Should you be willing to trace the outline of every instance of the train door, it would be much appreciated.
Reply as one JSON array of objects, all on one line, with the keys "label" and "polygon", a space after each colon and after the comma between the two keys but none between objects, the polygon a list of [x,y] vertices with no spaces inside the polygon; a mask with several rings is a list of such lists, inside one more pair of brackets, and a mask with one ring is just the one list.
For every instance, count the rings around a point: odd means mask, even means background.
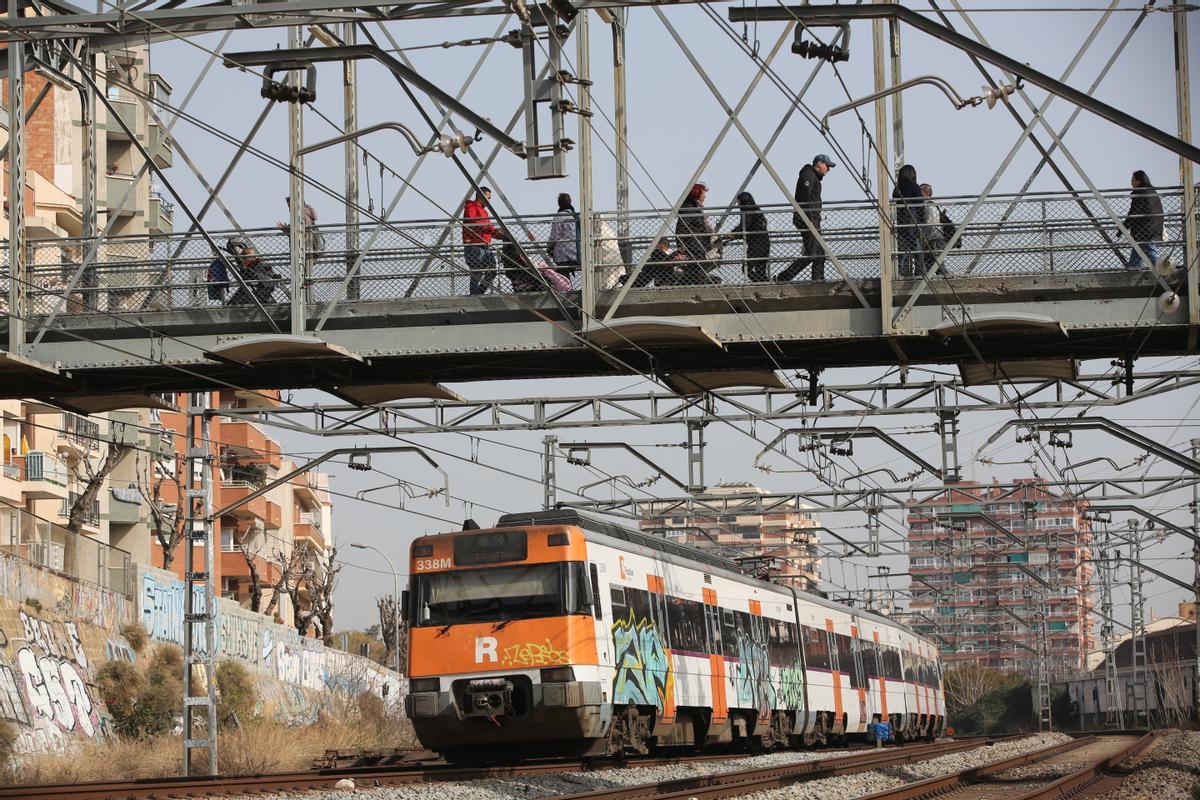
[{"label": "train door", "polygon": [[609,685],[611,681],[611,671],[614,665],[610,625],[613,619],[612,602],[607,581],[601,582],[598,564],[594,559],[588,562],[587,578],[592,598],[592,611],[598,663],[602,685]]},{"label": "train door", "polygon": [[655,569],[658,574],[647,575],[650,615],[659,634],[662,653],[653,669],[655,684],[661,688],[662,705],[657,720],[666,724],[673,723],[676,715],[675,680],[674,661],[671,650],[671,638],[665,589],[665,581],[662,574],[664,566],[663,562],[655,561]]},{"label": "train door", "polygon": [[767,621],[763,619],[759,602],[751,599],[749,616],[750,630],[750,642],[745,651],[748,656],[741,665],[741,669],[748,670],[754,707],[757,712],[758,722],[763,723],[769,721],[771,709],[768,696],[770,676],[769,672],[768,639],[766,628]]},{"label": "train door", "polygon": [[721,610],[718,605],[717,592],[713,589],[706,587],[702,589],[706,648],[709,660],[709,667],[711,702],[712,713],[709,730],[709,736],[718,735],[727,723],[728,717],[728,705],[724,654],[721,629]]},{"label": "train door", "polygon": [[859,732],[865,731],[865,725],[871,721],[873,713],[869,682],[866,673],[862,648],[861,631],[857,619],[852,616],[850,646],[852,651],[853,667],[851,683],[857,694],[859,719],[857,728]]}]

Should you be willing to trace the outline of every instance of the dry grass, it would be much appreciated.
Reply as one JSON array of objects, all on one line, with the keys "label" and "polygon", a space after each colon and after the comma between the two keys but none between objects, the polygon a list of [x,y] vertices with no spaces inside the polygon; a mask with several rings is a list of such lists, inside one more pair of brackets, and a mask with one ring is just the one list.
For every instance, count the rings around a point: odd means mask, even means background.
[{"label": "dry grass", "polygon": [[[290,727],[271,720],[259,719],[248,722],[241,728],[229,728],[221,731],[218,752],[220,772],[230,775],[303,770],[329,749],[384,749],[413,746],[411,723],[401,715],[380,716],[372,710],[367,713],[324,718],[312,726]],[[145,740],[116,740],[87,743],[68,752],[51,753],[24,758],[5,779],[9,784],[72,783],[107,780],[119,780],[179,775],[182,771],[182,746],[177,735],[162,735]]]}]

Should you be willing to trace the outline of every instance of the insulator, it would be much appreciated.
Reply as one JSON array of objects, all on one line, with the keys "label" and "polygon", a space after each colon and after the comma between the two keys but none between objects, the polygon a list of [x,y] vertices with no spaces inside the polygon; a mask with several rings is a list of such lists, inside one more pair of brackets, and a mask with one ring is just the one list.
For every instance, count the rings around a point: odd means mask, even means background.
[{"label": "insulator", "polygon": [[1165,292],[1158,297],[1157,305],[1161,313],[1172,313],[1178,310],[1180,306],[1180,298],[1177,292],[1172,291],[1170,292]]}]

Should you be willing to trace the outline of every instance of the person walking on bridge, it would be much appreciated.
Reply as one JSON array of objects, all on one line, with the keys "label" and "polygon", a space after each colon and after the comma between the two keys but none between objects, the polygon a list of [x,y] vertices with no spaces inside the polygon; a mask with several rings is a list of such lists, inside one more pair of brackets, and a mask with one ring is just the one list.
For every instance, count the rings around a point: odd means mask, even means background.
[{"label": "person walking on bridge", "polygon": [[568,277],[579,265],[580,236],[579,227],[579,216],[574,208],[570,194],[561,192],[557,198],[558,210],[553,219],[547,244],[550,257],[559,273]]},{"label": "person walking on bridge", "polygon": [[[812,163],[804,166],[799,173],[795,191],[795,203],[802,209],[816,231],[820,231],[822,215],[822,179],[836,165],[827,155],[819,154],[813,159]],[[815,281],[824,280],[824,268],[826,255],[815,234],[804,222],[799,213],[793,213],[793,225],[801,232],[803,255],[795,260],[776,278],[780,282],[789,282],[804,269],[812,267],[811,279]]]},{"label": "person walking on bridge", "polygon": [[1146,268],[1151,268],[1158,259],[1158,244],[1162,239],[1164,230],[1163,219],[1163,208],[1161,200],[1145,171],[1139,170],[1132,173],[1131,182],[1132,189],[1129,212],[1124,221],[1125,226],[1136,245],[1132,249],[1126,266],[1131,269],[1141,268],[1141,257],[1139,248],[1150,262]]},{"label": "person walking on bridge", "polygon": [[703,205],[708,189],[704,182],[698,182],[693,186],[679,211],[676,228],[676,235],[681,251],[687,255],[687,262],[683,267],[682,284],[701,284],[721,282],[719,277],[709,275],[710,271],[715,270],[717,265],[712,258],[717,241],[712,224],[704,214]]},{"label": "person walking on bridge", "polygon": [[920,240],[925,213],[925,197],[917,180],[917,173],[913,165],[905,164],[898,171],[896,185],[891,195],[896,202],[896,230],[898,242],[897,254],[899,259],[899,272],[901,277],[912,277],[924,273],[925,253]]},{"label": "person walking on bridge", "polygon": [[491,224],[490,216],[487,204],[491,197],[491,190],[486,187],[480,187],[475,196],[465,203],[462,221],[462,239],[464,247],[464,258],[469,271],[470,295],[484,295],[491,286],[496,273],[496,260],[490,246],[492,238],[500,233],[499,229]]},{"label": "person walking on bridge", "polygon": [[742,192],[736,197],[741,215],[738,225],[724,236],[730,239],[742,238],[745,246],[744,268],[746,276],[751,282],[765,282],[769,280],[770,239],[766,217],[750,192]]}]

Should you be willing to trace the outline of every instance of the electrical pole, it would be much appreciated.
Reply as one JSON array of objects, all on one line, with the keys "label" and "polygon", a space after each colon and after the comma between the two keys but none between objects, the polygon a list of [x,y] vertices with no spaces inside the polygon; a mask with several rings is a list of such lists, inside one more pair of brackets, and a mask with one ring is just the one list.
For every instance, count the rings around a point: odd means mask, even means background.
[{"label": "electrical pole", "polygon": [[543,507],[544,511],[555,509],[557,502],[556,460],[558,445],[558,437],[550,435],[543,438],[543,471],[542,478],[544,494]]},{"label": "electrical pole", "polygon": [[[876,192],[879,212],[880,274],[880,298],[882,331],[885,335],[893,332],[893,272],[892,268],[893,256],[890,193],[887,189],[890,179],[890,167],[888,159],[886,99],[880,98],[874,102],[876,164],[877,180]],[[876,93],[886,89],[884,66],[884,20],[877,19],[872,22],[874,51],[874,86]]]},{"label": "electrical pole", "polygon": [[[1196,647],[1193,668],[1193,682],[1192,715],[1194,721],[1200,721],[1200,484],[1193,483],[1192,492],[1193,533],[1196,537],[1193,542],[1194,577],[1193,586],[1193,616],[1195,624]],[[1192,459],[1200,459],[1200,438],[1191,440]]]},{"label": "electrical pole", "polygon": [[615,137],[616,187],[616,204],[619,246],[623,262],[630,263],[632,259],[632,243],[630,239],[629,204],[628,135],[628,117],[626,95],[626,28],[628,20],[628,10],[624,8],[610,10],[614,18],[612,24]]},{"label": "electrical pole", "polygon": [[1132,682],[1133,706],[1133,726],[1149,725],[1147,684],[1148,680],[1144,618],[1144,597],[1142,571],[1142,551],[1139,525],[1136,520],[1128,520],[1128,527],[1130,534],[1130,578]]}]

